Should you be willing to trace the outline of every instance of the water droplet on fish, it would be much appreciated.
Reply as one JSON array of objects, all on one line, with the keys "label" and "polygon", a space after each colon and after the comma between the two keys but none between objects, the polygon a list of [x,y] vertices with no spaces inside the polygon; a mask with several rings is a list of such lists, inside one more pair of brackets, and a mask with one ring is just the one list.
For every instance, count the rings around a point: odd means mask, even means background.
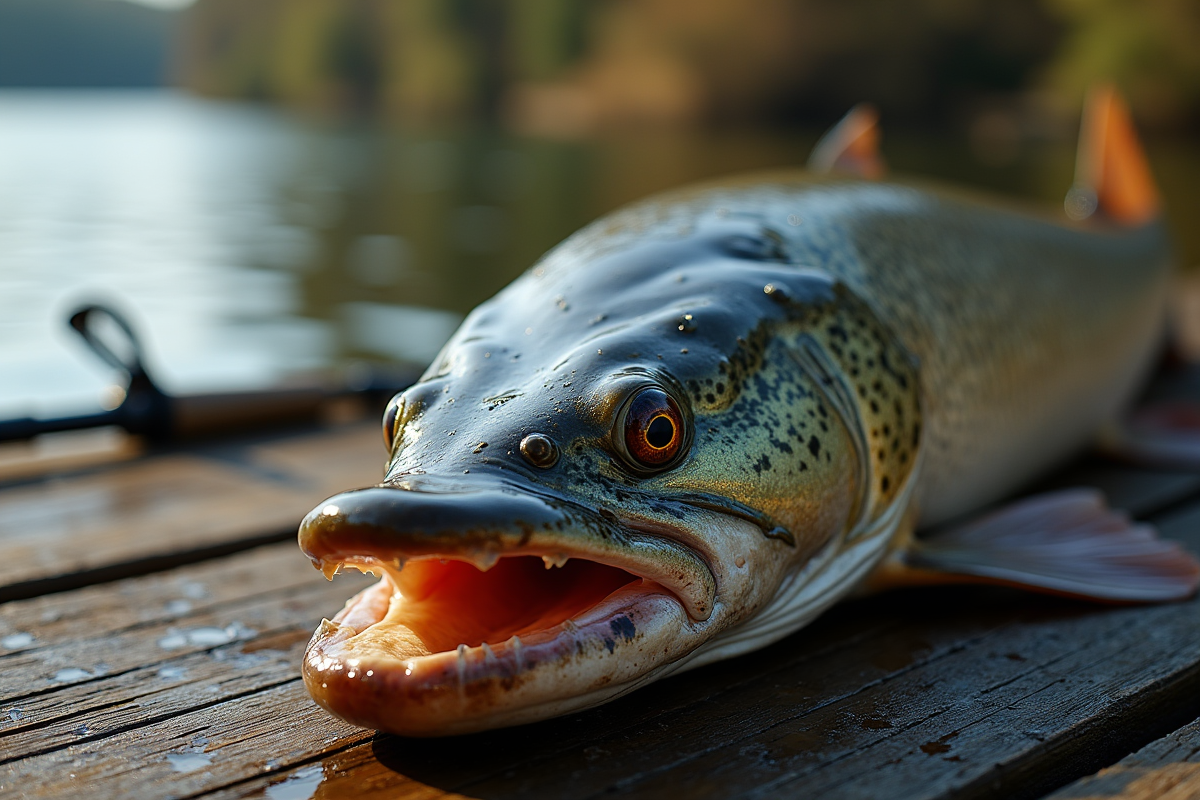
[{"label": "water droplet on fish", "polygon": [[528,327],[524,330],[525,335],[532,335],[533,331],[532,327]]},{"label": "water droplet on fish", "polygon": [[741,556],[735,557],[735,565],[739,568],[745,567],[745,559]]},{"label": "water droplet on fish", "polygon": [[687,348],[682,348],[680,351],[681,354],[686,354],[689,352]]},{"label": "water droplet on fish", "polygon": [[792,226],[799,226],[802,222],[802,218],[798,215],[792,214],[787,216],[787,223]]},{"label": "water droplet on fish", "polygon": [[406,676],[410,676],[413,671],[413,662],[410,661],[406,663],[404,672]]},{"label": "water droplet on fish", "polygon": [[206,753],[173,753],[167,754],[167,758],[175,772],[185,773],[194,771],[211,765],[213,757]]},{"label": "water droplet on fish", "polygon": [[325,506],[322,510],[322,515],[327,516],[337,516],[340,512],[340,508],[336,505],[330,504]]},{"label": "water droplet on fish", "polygon": [[569,556],[561,553],[550,555],[543,555],[542,558],[546,569],[550,569],[554,567],[562,567],[569,561]]},{"label": "water droplet on fish", "polygon": [[17,649],[30,646],[34,641],[33,635],[26,632],[18,632],[4,637],[0,641],[0,645],[7,649]]},{"label": "water droplet on fish", "polygon": [[68,682],[82,680],[93,677],[91,673],[86,670],[78,668],[68,668],[59,670],[51,679],[56,682]]},{"label": "water droplet on fish", "polygon": [[298,770],[282,781],[267,787],[264,793],[269,800],[309,800],[316,792],[324,778],[324,771],[322,765],[311,765]]}]

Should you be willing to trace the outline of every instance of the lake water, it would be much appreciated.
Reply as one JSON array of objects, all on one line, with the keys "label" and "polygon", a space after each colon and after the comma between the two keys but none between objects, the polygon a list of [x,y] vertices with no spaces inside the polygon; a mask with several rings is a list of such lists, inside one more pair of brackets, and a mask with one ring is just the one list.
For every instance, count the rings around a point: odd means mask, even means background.
[{"label": "lake water", "polygon": [[[0,417],[93,411],[114,374],[89,355],[64,323],[75,306],[97,300],[110,303],[132,319],[148,352],[150,367],[168,391],[183,392],[264,387],[300,374],[342,369],[361,361],[426,363],[468,310],[503,286],[562,238],[605,211],[654,191],[739,170],[802,164],[816,135],[655,133],[576,143],[523,139],[493,132],[415,134],[307,120],[262,107],[208,101],[173,92],[9,92],[0,94]],[[1000,162],[972,152],[968,143],[884,139],[892,166],[1056,202],[1070,181],[1071,148],[1045,145]],[[1176,227],[1191,236],[1185,223],[1197,207],[1200,161],[1194,151],[1165,148],[1154,159],[1176,212]],[[1200,261],[1200,247],[1188,239],[1184,246],[1188,262]]]}]

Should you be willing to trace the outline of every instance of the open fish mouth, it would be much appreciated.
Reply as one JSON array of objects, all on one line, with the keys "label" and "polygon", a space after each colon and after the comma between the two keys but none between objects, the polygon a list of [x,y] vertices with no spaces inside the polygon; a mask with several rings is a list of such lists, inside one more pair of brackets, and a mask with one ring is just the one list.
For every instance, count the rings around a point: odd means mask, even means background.
[{"label": "open fish mouth", "polygon": [[424,475],[398,483],[340,494],[314,509],[300,526],[300,547],[329,576],[343,565],[381,575],[382,581],[351,599],[340,613],[317,630],[304,657],[303,674],[310,693],[324,708],[356,725],[409,735],[444,735],[530,721],[597,704],[640,685],[651,673],[680,657],[704,638],[718,594],[713,570],[695,550],[658,526],[652,528],[564,499],[499,482],[470,486]]}]

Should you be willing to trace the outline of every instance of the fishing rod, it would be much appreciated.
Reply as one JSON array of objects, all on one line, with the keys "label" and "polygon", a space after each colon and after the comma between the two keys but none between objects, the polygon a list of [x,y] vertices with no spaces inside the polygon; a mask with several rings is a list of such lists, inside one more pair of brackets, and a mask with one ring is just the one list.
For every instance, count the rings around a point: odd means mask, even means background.
[{"label": "fishing rod", "polygon": [[130,323],[112,308],[92,303],[71,314],[68,324],[100,359],[127,375],[123,399],[116,408],[96,413],[46,419],[27,417],[0,421],[0,442],[25,440],[47,433],[114,426],[157,443],[216,437],[238,431],[299,425],[320,420],[334,401],[356,398],[382,407],[391,396],[410,385],[417,377],[416,370],[374,371],[365,380],[337,387],[308,387],[177,396],[162,391],[147,371],[140,343]]}]

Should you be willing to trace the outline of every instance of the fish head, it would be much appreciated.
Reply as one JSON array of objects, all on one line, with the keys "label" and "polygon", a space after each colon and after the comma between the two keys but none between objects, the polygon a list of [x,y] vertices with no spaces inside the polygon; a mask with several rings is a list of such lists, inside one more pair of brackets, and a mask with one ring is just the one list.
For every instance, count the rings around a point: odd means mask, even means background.
[{"label": "fish head", "polygon": [[[384,576],[317,631],[305,657],[304,677],[314,698],[333,713],[359,725],[409,735],[440,735],[526,722],[596,705],[714,653],[723,657],[779,638],[778,625],[753,635],[756,616],[818,559],[880,513],[908,477],[903,469],[882,481],[864,432],[866,400],[856,394],[840,359],[878,360],[885,342],[866,308],[827,274],[788,263],[782,238],[759,225],[718,220],[610,251],[567,243],[467,319],[420,381],[391,401],[383,424],[391,458],[382,484],[332,497],[313,510],[301,525],[300,547],[326,572],[346,563]],[[899,415],[916,416],[915,395],[892,384]],[[904,380],[912,365],[892,354]]]}]

